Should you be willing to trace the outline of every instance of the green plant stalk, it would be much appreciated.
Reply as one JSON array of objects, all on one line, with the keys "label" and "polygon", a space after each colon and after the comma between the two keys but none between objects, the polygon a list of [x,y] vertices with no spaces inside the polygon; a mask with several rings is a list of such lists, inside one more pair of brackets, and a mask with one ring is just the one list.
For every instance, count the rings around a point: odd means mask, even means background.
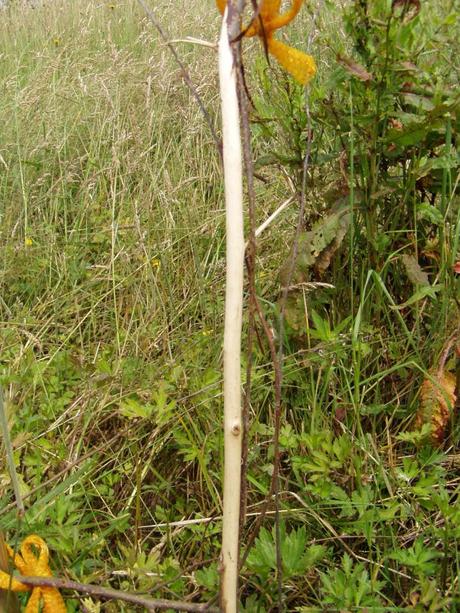
[{"label": "green plant stalk", "polygon": [[28,195],[26,191],[25,171],[24,169],[23,156],[20,145],[20,139],[18,127],[18,123],[17,114],[15,113],[16,145],[16,152],[18,157],[19,171],[20,182],[21,190],[21,194],[23,205],[23,213],[24,217],[23,222],[24,242],[29,236],[29,202]]},{"label": "green plant stalk", "polygon": [[[354,307],[354,256],[354,225],[355,221],[354,216],[354,156],[355,152],[354,147],[354,116],[352,87],[350,82],[350,188],[350,215],[351,219],[350,224],[350,261],[349,265],[350,269],[350,307],[353,323],[355,330],[359,329],[361,322],[361,317],[362,313],[359,308],[355,320]],[[358,341],[357,334],[354,334],[352,338],[352,356],[354,385],[353,404],[356,412],[358,411],[359,401],[360,360],[360,353],[357,349],[357,345]]]},{"label": "green plant stalk", "polygon": [[116,340],[117,353],[120,355],[120,346],[121,348],[120,336],[119,315],[118,302],[116,288],[116,272],[115,268],[116,254],[116,246],[118,235],[118,221],[116,213],[118,171],[117,164],[115,164],[115,169],[114,176],[112,181],[110,199],[111,197],[111,259],[110,264],[112,297],[113,301],[113,307],[115,324]]}]

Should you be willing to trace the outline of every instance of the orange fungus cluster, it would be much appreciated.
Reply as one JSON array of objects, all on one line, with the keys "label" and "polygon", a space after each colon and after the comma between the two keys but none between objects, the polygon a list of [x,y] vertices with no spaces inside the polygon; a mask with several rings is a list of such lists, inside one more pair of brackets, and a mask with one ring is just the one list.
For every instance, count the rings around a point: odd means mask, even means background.
[{"label": "orange fungus cluster", "polygon": [[[30,535],[22,542],[20,553],[16,553],[7,545],[7,552],[18,571],[25,577],[29,576],[40,577],[51,577],[52,575],[48,562],[49,556],[48,548],[45,542],[38,536],[34,535]],[[22,583],[15,578],[7,573],[0,571],[0,588],[4,590],[21,591],[30,591],[31,595],[23,613],[39,613],[41,601],[43,605],[42,609],[43,613],[66,613],[67,610],[63,599],[59,592],[56,588],[48,586],[40,586],[32,587]]]},{"label": "orange fungus cluster", "polygon": [[[316,71],[315,61],[311,56],[301,51],[289,46],[274,38],[275,31],[291,22],[300,10],[303,0],[292,0],[291,8],[285,12],[281,14],[281,0],[261,0],[258,14],[244,31],[246,37],[258,36],[265,41],[268,52],[275,57],[282,67],[300,83],[304,85],[308,83]],[[226,5],[226,0],[215,0],[220,11],[223,15]]]}]

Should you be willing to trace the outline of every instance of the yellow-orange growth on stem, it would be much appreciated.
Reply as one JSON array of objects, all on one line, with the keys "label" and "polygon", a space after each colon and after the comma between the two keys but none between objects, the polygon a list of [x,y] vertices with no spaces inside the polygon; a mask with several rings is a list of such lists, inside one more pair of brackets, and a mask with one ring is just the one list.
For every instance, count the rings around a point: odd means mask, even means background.
[{"label": "yellow-orange growth on stem", "polygon": [[[284,69],[300,83],[306,85],[317,71],[314,59],[309,55],[274,38],[274,32],[292,21],[300,10],[303,0],[292,0],[291,8],[285,12],[281,13],[281,0],[261,0],[259,13],[249,26],[243,30],[245,37],[259,36],[265,42],[268,52],[273,55]],[[226,0],[215,0],[219,10],[223,15],[226,5]]]}]

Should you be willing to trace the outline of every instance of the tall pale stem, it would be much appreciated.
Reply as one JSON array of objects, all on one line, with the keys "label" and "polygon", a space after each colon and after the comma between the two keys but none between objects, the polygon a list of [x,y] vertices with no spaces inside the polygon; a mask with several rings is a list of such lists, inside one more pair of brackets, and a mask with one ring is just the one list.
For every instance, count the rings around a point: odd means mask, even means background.
[{"label": "tall pale stem", "polygon": [[224,485],[223,510],[221,610],[227,613],[237,613],[238,602],[239,522],[242,436],[241,385],[241,339],[243,296],[244,256],[242,162],[236,70],[228,36],[226,14],[223,20],[219,48],[219,72],[222,107],[223,141],[223,153],[225,184],[226,224],[227,245],[224,350]]}]

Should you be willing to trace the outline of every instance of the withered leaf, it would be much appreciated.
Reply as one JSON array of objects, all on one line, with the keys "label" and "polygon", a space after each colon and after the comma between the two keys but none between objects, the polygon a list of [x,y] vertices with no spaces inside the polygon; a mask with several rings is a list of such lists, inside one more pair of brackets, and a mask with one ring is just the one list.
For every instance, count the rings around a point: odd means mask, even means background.
[{"label": "withered leaf", "polygon": [[411,282],[415,285],[430,286],[429,278],[426,272],[422,270],[415,256],[407,254],[401,255],[401,260],[405,268],[407,276]]},{"label": "withered leaf", "polygon": [[403,18],[404,22],[410,21],[412,19],[417,16],[421,9],[421,4],[420,0],[393,0],[392,5],[392,10],[395,14],[396,9],[402,9],[399,16]]},{"label": "withered leaf", "polygon": [[350,225],[351,217],[350,213],[340,215],[338,222],[335,236],[332,242],[324,249],[319,254],[315,263],[316,270],[321,274],[323,274],[329,266],[333,256],[339,248],[348,231]]},{"label": "withered leaf", "polygon": [[[347,207],[329,214],[315,224],[310,231],[301,233],[299,237],[297,255],[290,284],[296,284],[308,281],[311,268],[315,267],[319,273],[324,272],[330,264],[331,258],[340,246],[348,230],[350,222],[350,215],[349,208]],[[291,265],[291,253],[281,268],[280,277],[282,287],[288,283],[288,276]]]},{"label": "withered leaf", "polygon": [[347,72],[364,82],[372,81],[373,77],[364,67],[353,60],[345,56],[339,54],[337,57],[337,60]]},{"label": "withered leaf", "polygon": [[424,424],[430,424],[432,427],[431,435],[433,444],[440,445],[444,440],[446,429],[450,419],[451,414],[457,398],[456,391],[456,376],[450,372],[439,373],[434,371],[431,378],[426,378],[421,386],[419,406],[415,420],[415,425],[416,429],[421,429]]}]

